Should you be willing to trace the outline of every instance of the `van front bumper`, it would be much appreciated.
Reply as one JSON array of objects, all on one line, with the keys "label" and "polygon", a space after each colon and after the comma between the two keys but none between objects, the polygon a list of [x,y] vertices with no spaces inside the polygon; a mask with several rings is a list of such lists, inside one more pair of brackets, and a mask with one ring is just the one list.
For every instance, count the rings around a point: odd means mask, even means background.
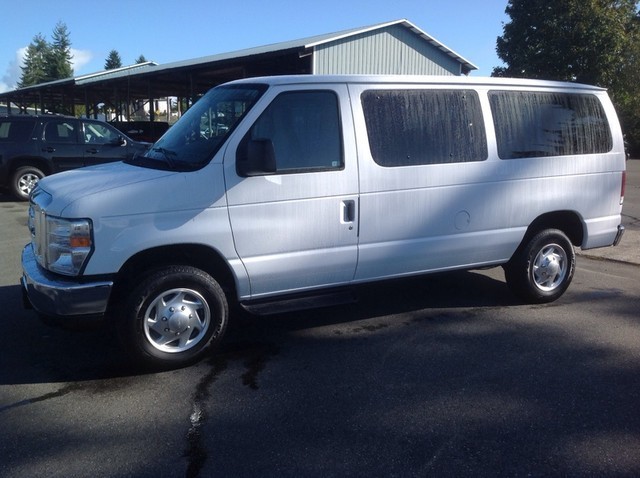
[{"label": "van front bumper", "polygon": [[31,244],[27,244],[24,248],[22,254],[22,267],[23,273],[21,281],[25,306],[31,306],[39,313],[47,316],[64,318],[85,316],[90,317],[102,316],[105,314],[114,281],[104,280],[81,282],[73,278],[68,278],[53,274],[40,267],[36,260]]}]

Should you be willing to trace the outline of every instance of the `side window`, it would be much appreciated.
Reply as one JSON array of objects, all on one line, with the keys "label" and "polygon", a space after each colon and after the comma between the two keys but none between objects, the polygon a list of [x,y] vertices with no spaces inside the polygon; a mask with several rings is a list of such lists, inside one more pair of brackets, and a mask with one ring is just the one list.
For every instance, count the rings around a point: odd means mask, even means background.
[{"label": "side window", "polygon": [[499,158],[505,159],[603,153],[610,151],[612,147],[612,137],[605,113],[597,96],[586,94],[541,92],[503,91],[491,91],[489,95],[496,135]]},{"label": "side window", "polygon": [[100,144],[113,143],[117,141],[119,136],[119,133],[105,125],[99,123],[87,122],[83,122],[84,138],[84,143]]},{"label": "side window", "polygon": [[10,142],[14,141],[18,142],[22,142],[27,140],[33,132],[36,121],[31,121],[7,119],[5,120],[0,120],[0,142]]},{"label": "side window", "polygon": [[44,138],[47,142],[58,143],[75,143],[77,140],[76,124],[71,121],[51,121],[46,124],[44,132]]},{"label": "side window", "polygon": [[343,167],[342,139],[337,95],[331,91],[298,91],[283,93],[276,97],[253,125],[240,143],[238,151],[238,160],[241,161],[248,156],[253,143],[268,143],[275,160],[274,168],[269,173],[288,173],[338,169]]},{"label": "side window", "polygon": [[482,113],[477,92],[469,90],[424,90],[370,90],[363,93],[361,97],[372,157],[377,164],[387,167],[480,161],[487,159],[487,145]]}]

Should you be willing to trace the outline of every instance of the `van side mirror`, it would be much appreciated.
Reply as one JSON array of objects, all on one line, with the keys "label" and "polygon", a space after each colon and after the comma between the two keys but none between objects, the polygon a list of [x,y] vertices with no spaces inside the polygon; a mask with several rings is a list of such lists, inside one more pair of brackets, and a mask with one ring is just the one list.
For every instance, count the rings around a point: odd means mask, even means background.
[{"label": "van side mirror", "polygon": [[272,173],[276,172],[276,165],[275,152],[273,142],[269,139],[254,139],[240,145],[236,159],[236,165],[237,171],[240,176],[254,176]]}]

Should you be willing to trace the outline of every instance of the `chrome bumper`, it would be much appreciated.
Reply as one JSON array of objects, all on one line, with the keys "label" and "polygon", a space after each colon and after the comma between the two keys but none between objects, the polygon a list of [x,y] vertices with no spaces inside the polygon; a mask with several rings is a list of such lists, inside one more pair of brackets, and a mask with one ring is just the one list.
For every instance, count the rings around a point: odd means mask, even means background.
[{"label": "chrome bumper", "polygon": [[31,305],[35,310],[44,315],[57,317],[100,316],[105,314],[113,285],[113,281],[99,281],[82,283],[76,280],[49,273],[38,265],[31,244],[27,244],[24,248],[22,254],[22,264],[23,274],[21,281],[25,303]]}]

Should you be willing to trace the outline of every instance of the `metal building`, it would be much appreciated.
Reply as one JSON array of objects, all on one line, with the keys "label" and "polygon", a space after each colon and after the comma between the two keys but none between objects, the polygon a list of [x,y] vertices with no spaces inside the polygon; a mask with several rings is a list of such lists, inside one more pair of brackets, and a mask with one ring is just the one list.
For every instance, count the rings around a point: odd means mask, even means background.
[{"label": "metal building", "polygon": [[[151,62],[45,83],[0,94],[0,112],[12,113],[12,102],[24,114],[31,106],[40,111],[74,114],[77,106],[81,105],[88,116],[96,115],[100,106],[104,105],[126,115],[132,110],[131,105],[154,101],[159,98],[176,97],[185,100],[186,105],[214,86],[233,79],[256,76],[288,74],[377,74],[466,75],[477,67],[417,27],[406,19],[238,51],[160,65]],[[155,120],[151,109],[151,121]]]}]

